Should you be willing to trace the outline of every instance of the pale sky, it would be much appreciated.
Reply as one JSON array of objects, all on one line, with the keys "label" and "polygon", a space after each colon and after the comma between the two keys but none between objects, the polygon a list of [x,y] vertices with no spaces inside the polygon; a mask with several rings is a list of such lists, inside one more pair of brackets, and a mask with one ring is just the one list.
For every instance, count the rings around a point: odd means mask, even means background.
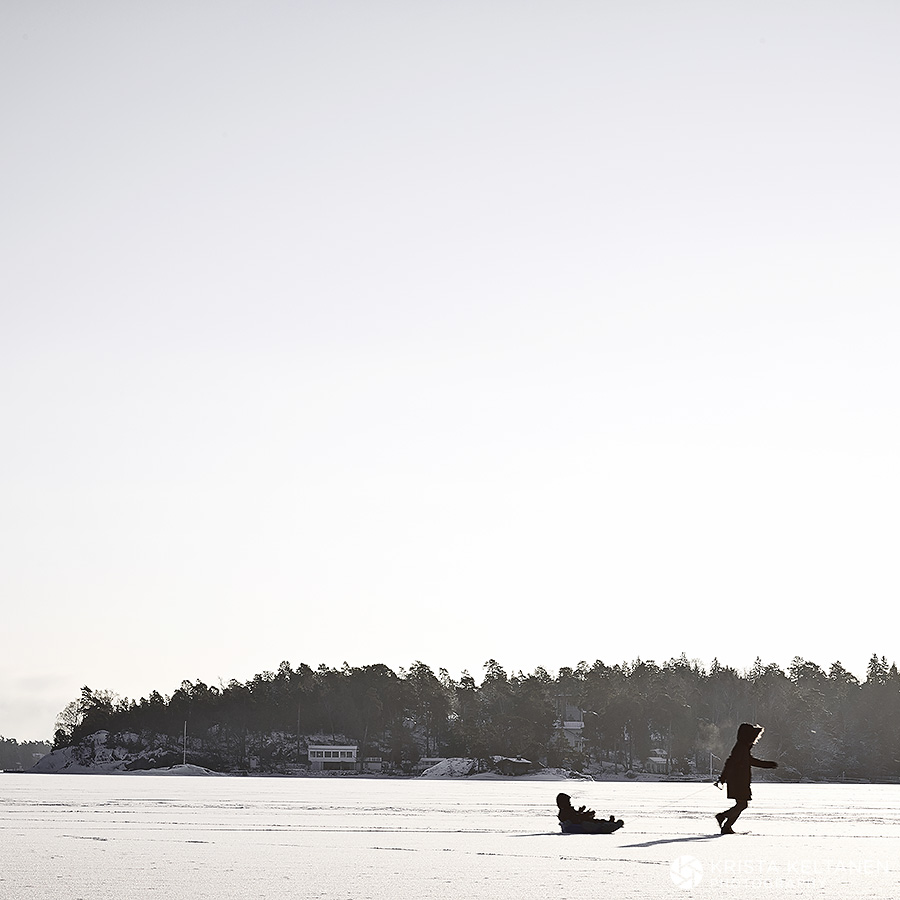
[{"label": "pale sky", "polygon": [[480,677],[489,657],[511,670],[679,656],[743,667],[801,656],[827,667],[837,659],[861,677],[872,652],[898,658],[900,227],[900,7],[894,2],[501,2],[54,2],[7,0],[0,7],[0,304],[0,599],[0,734],[20,740],[51,737],[55,715],[87,684],[136,698],[190,681],[244,680],[281,663],[409,666],[415,660]]}]

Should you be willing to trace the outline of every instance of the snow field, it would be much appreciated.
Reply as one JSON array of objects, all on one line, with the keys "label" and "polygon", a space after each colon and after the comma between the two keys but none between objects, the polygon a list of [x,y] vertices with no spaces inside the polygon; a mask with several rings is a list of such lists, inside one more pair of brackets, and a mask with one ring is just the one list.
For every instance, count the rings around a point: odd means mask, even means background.
[{"label": "snow field", "polygon": [[[736,826],[750,833],[720,837],[712,814],[731,804],[711,784],[588,782],[510,779],[198,778],[1,775],[0,784],[0,896],[5,900],[144,900],[151,897],[229,900],[233,898],[360,900],[464,900],[596,898],[613,891],[617,898],[752,896],[756,898],[895,898],[900,892],[900,786],[754,784],[754,800]],[[554,817],[556,793],[562,789],[603,816],[613,813],[625,819],[625,828],[612,835],[560,835]]]}]

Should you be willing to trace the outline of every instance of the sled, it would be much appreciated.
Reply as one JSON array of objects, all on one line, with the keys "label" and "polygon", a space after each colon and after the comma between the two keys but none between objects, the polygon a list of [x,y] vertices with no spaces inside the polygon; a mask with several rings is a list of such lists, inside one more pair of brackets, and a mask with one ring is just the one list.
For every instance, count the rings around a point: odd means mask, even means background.
[{"label": "sled", "polygon": [[610,834],[623,827],[624,823],[621,819],[614,819],[612,816],[608,819],[596,819],[578,823],[566,822],[561,822],[560,825],[562,833],[567,834]]}]

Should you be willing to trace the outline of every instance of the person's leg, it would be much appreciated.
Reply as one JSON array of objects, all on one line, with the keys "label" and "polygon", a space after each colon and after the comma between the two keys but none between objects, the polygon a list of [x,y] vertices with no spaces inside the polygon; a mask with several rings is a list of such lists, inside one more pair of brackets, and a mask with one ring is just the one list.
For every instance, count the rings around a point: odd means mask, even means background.
[{"label": "person's leg", "polygon": [[733,825],[740,815],[748,806],[747,801],[736,801],[735,805],[730,809],[725,812],[723,820],[720,824],[723,833],[729,833],[732,829]]}]

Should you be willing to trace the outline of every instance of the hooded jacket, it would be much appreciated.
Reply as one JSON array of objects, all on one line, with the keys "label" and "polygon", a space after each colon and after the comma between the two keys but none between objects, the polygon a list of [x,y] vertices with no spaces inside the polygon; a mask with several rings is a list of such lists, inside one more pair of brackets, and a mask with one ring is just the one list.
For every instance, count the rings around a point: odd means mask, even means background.
[{"label": "hooded jacket", "polygon": [[719,781],[727,784],[727,796],[737,801],[748,801],[752,798],[751,787],[751,767],[776,768],[778,763],[755,758],[751,753],[752,747],[762,734],[764,730],[761,726],[744,723],[739,726],[736,742],[724,765]]}]

